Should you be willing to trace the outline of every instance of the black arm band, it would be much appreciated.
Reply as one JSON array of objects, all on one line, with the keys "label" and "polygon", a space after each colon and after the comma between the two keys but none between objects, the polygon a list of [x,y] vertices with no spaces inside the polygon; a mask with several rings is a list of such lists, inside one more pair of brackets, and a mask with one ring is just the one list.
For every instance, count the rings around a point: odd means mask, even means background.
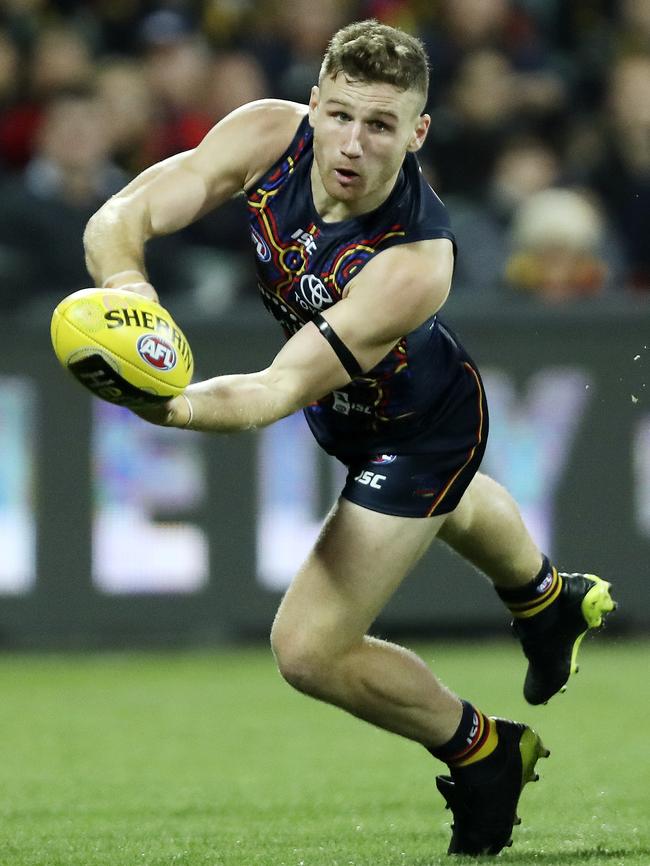
[{"label": "black arm band", "polygon": [[347,347],[334,331],[327,321],[323,318],[321,314],[317,314],[312,320],[320,332],[330,344],[345,369],[352,379],[362,374],[362,369],[353,355]]}]

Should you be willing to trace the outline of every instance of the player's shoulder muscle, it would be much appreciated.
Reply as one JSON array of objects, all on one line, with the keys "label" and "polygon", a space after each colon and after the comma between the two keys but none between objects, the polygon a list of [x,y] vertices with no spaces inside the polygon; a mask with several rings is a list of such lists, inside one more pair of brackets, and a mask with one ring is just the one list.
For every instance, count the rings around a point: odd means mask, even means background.
[{"label": "player's shoulder muscle", "polygon": [[207,181],[226,172],[237,178],[237,186],[242,190],[273,165],[287,149],[301,120],[307,112],[307,105],[276,99],[264,99],[245,104],[232,112],[215,125],[189,157],[191,162]]},{"label": "player's shoulder muscle", "polygon": [[348,295],[358,298],[364,296],[379,303],[380,307],[408,316],[411,308],[416,318],[433,314],[445,301],[450,288],[454,259],[452,242],[445,238],[435,238],[395,246],[376,255],[350,283]]},{"label": "player's shoulder muscle", "polygon": [[439,238],[398,245],[375,255],[350,282],[342,300],[326,310],[324,317],[364,370],[370,370],[405,335],[416,329],[437,312],[444,303],[449,291],[453,261],[453,246],[447,238]]}]

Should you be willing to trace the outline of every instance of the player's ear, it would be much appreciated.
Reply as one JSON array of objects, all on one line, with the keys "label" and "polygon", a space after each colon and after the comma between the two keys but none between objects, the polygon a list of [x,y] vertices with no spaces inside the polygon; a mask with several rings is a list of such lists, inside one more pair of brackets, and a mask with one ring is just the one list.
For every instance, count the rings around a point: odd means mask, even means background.
[{"label": "player's ear", "polygon": [[309,121],[311,126],[314,126],[315,117],[315,113],[318,107],[320,95],[320,91],[318,86],[314,85],[311,90],[310,98],[309,103]]},{"label": "player's ear", "polygon": [[423,114],[418,117],[415,128],[407,146],[407,151],[414,152],[419,150],[423,145],[427,135],[431,120],[430,115],[426,114]]}]

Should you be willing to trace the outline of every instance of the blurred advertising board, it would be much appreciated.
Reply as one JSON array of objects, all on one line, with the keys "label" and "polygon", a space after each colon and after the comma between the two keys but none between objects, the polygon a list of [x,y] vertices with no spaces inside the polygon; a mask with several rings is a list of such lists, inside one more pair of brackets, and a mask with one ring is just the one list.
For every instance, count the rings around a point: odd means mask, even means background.
[{"label": "blurred advertising board", "polygon": [[[344,479],[344,467],[318,450],[299,414],[259,432],[222,436],[153,428],[123,410],[91,398],[56,365],[44,327],[25,325],[0,326],[5,352],[0,364],[0,600],[0,644],[6,646],[70,646],[209,643],[223,639],[266,634],[279,598],[306,554]],[[490,406],[490,440],[483,468],[512,491],[536,540],[563,570],[595,570],[616,582],[619,627],[649,629],[650,587],[644,572],[650,553],[650,398],[649,308],[629,307],[557,310],[517,309],[491,317],[460,309],[448,318],[482,369]],[[377,625],[384,634],[394,628],[435,635],[437,631],[502,625],[508,620],[486,581],[442,545],[434,545],[393,598]],[[186,325],[200,377],[265,367],[280,345],[274,326],[257,315]]]}]

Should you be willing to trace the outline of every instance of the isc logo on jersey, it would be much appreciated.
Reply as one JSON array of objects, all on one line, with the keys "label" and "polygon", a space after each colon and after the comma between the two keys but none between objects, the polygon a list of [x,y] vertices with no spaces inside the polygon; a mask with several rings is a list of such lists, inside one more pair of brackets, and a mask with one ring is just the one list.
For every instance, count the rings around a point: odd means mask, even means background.
[{"label": "isc logo on jersey", "polygon": [[142,359],[150,365],[158,370],[165,371],[170,371],[175,367],[177,360],[176,352],[173,346],[168,342],[156,334],[151,333],[142,335],[137,342],[137,350]]},{"label": "isc logo on jersey", "polygon": [[388,480],[386,475],[374,473],[369,470],[364,470],[353,479],[363,485],[368,486],[374,489],[381,489],[383,481]]},{"label": "isc logo on jersey", "polygon": [[315,242],[314,237],[310,232],[305,231],[301,228],[299,228],[291,234],[291,238],[297,240],[305,249],[308,254],[312,254],[317,251],[317,246]]}]

